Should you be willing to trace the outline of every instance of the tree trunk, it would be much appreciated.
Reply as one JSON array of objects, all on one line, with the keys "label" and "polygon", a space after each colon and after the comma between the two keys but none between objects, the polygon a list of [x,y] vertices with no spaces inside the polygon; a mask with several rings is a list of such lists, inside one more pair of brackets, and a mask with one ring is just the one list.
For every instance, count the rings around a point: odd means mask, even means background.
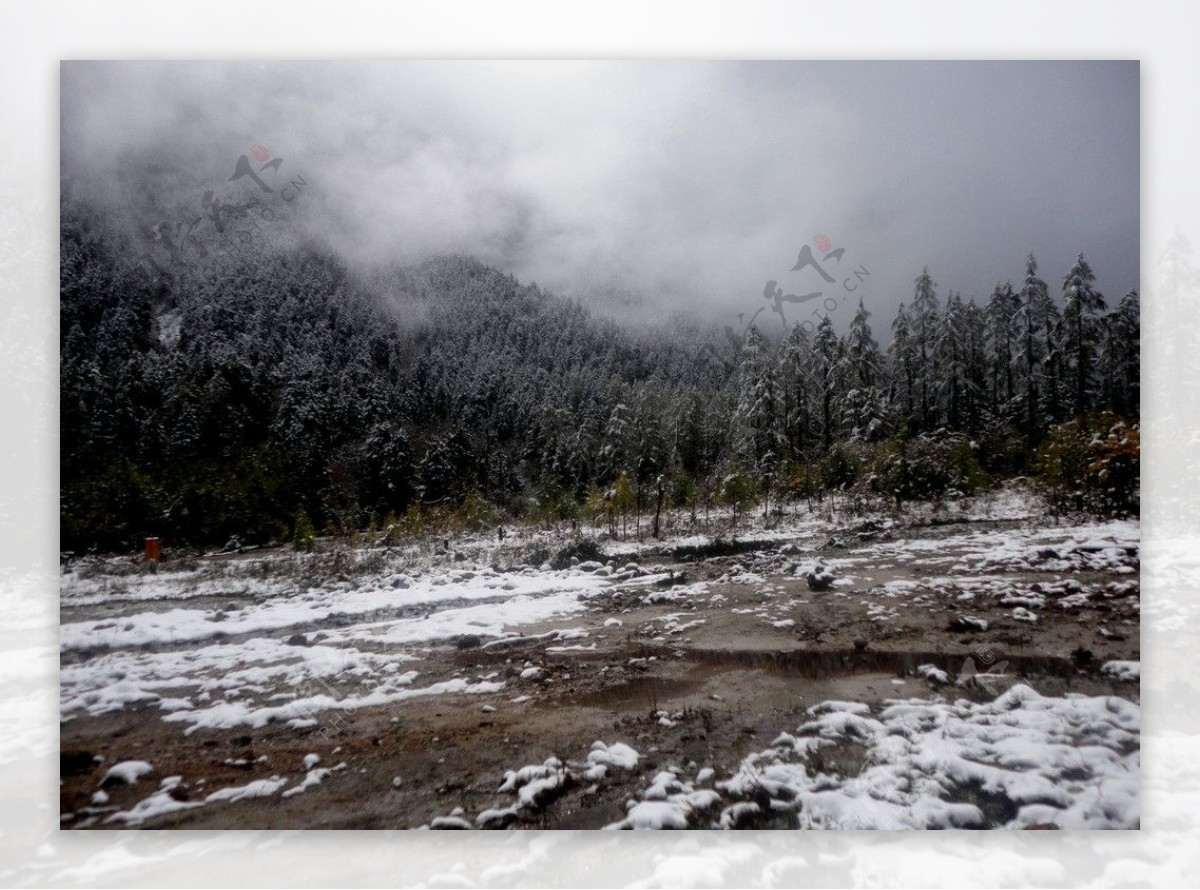
[{"label": "tree trunk", "polygon": [[665,487],[661,475],[657,481],[657,489],[656,506],[653,525],[653,532],[652,537],[658,539],[660,536],[660,518],[665,492]]}]

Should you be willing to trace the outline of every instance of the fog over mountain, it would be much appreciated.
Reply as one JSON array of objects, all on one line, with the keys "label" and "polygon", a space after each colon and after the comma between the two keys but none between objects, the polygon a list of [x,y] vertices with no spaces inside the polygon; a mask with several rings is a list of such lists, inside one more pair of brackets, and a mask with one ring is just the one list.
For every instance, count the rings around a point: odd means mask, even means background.
[{"label": "fog over mountain", "polygon": [[[1137,62],[988,63],[434,62],[275,63],[67,62],[62,67],[63,176],[105,195],[118,218],[152,199],[158,210],[199,206],[205,190],[229,200],[246,181],[229,184],[237,159],[259,144],[281,163],[263,177],[302,177],[308,186],[297,222],[359,268],[421,260],[435,254],[462,253],[618,317],[653,318],[683,312],[725,324],[764,308],[763,283],[774,279],[787,294],[836,294],[835,322],[846,323],[860,294],[884,327],[925,265],[942,286],[983,302],[998,281],[1020,282],[1025,254],[1034,251],[1053,293],[1080,251],[1087,256],[1110,303],[1139,284],[1139,72]],[[799,250],[820,234],[845,253],[827,263],[836,284],[827,286],[812,267],[792,272]],[[844,275],[861,267],[870,272],[853,300],[839,290]]]}]

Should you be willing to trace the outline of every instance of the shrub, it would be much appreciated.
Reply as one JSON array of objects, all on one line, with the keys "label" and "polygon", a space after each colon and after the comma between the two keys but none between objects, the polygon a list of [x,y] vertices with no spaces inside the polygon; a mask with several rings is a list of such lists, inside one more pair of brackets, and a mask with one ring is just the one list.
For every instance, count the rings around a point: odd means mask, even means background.
[{"label": "shrub", "polygon": [[796,499],[803,498],[812,498],[818,493],[820,477],[819,469],[807,462],[792,462],[788,468],[786,485],[789,496]]},{"label": "shrub", "polygon": [[628,516],[635,506],[636,502],[634,491],[627,476],[623,471],[616,481],[607,496],[611,498],[613,510],[621,517],[622,525],[622,534],[624,534]]},{"label": "shrub", "polygon": [[471,492],[454,512],[450,518],[450,527],[456,531],[479,531],[498,522],[499,518],[494,508],[477,492]]},{"label": "shrub", "polygon": [[573,493],[554,482],[545,482],[531,499],[530,517],[546,525],[561,521],[578,519],[580,515],[580,507]]},{"label": "shrub", "polygon": [[682,468],[676,467],[667,478],[667,490],[668,504],[682,507],[688,505],[694,505],[697,493],[696,481]]},{"label": "shrub", "polygon": [[581,538],[567,544],[550,560],[552,568],[560,570],[570,567],[573,557],[581,562],[592,561],[603,562],[607,557],[596,541],[586,538]]},{"label": "shrub", "polygon": [[859,476],[860,466],[849,446],[839,444],[834,446],[822,460],[820,464],[821,486],[827,490],[834,490],[845,489],[853,486]]},{"label": "shrub", "polygon": [[912,439],[892,440],[882,444],[876,454],[873,485],[876,490],[901,502],[916,500],[938,500],[943,498],[973,494],[988,484],[988,478],[977,460],[977,446],[965,437],[942,430],[932,434],[924,434]]},{"label": "shrub", "polygon": [[1039,481],[1055,511],[1067,510],[1107,516],[1137,515],[1140,507],[1140,431],[1137,425],[1130,426],[1109,411],[1076,419],[1053,427],[1037,453],[1035,465]]},{"label": "shrub", "polygon": [[744,511],[754,501],[755,493],[754,481],[747,475],[736,471],[726,475],[722,482],[720,496],[722,501],[733,508],[735,525],[739,514]]},{"label": "shrub", "polygon": [[316,535],[316,531],[312,521],[305,509],[301,507],[297,512],[294,526],[293,541],[295,549],[299,552],[311,552],[314,548]]},{"label": "shrub", "polygon": [[990,474],[1001,477],[1010,478],[1026,473],[1031,456],[1031,447],[1025,437],[1013,426],[1007,422],[997,421],[985,425],[978,437],[979,448],[977,454],[981,466]]}]

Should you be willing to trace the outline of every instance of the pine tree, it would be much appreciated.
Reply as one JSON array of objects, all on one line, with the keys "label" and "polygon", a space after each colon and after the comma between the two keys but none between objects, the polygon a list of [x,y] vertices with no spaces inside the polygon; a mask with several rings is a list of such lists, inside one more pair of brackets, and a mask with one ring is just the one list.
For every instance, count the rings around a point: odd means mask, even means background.
[{"label": "pine tree", "polygon": [[363,441],[363,463],[364,495],[368,506],[381,518],[391,513],[400,514],[413,498],[413,469],[411,452],[407,436],[396,424],[388,420],[382,420],[375,425]]},{"label": "pine tree", "polygon": [[629,407],[622,401],[614,405],[604,429],[599,457],[607,479],[614,479],[630,468],[632,453],[631,441],[633,433]]},{"label": "pine tree", "polygon": [[989,399],[993,414],[998,414],[1012,402],[1016,393],[1015,388],[1014,365],[1018,339],[1017,318],[1020,311],[1020,300],[1013,290],[1010,281],[997,286],[989,299],[986,311],[986,318],[989,349]]},{"label": "pine tree", "polygon": [[792,460],[806,460],[816,442],[813,413],[813,399],[814,383],[812,375],[812,343],[806,331],[800,324],[795,324],[780,349],[779,370],[782,395],[782,418],[788,458]]},{"label": "pine tree", "polygon": [[1106,308],[1104,298],[1093,287],[1095,276],[1083,254],[1079,254],[1074,265],[1063,279],[1062,337],[1060,345],[1070,410],[1075,414],[1083,413],[1094,405],[1097,356],[1101,331],[1100,313]]},{"label": "pine tree", "polygon": [[1016,360],[1020,373],[1019,383],[1024,411],[1025,432],[1036,440],[1046,425],[1041,413],[1045,397],[1045,367],[1051,352],[1054,328],[1059,315],[1050,297],[1047,284],[1037,276],[1038,264],[1031,252],[1026,259],[1026,272],[1020,294],[1015,326],[1018,340]]},{"label": "pine tree", "polygon": [[667,442],[663,422],[662,409],[646,387],[642,386],[635,390],[631,412],[631,438],[629,451],[634,473],[637,520],[636,529],[640,535],[640,519],[643,509],[649,502],[647,498],[654,486],[654,482],[667,467]]},{"label": "pine tree", "polygon": [[1102,393],[1105,404],[1117,414],[1128,417],[1139,416],[1140,386],[1140,302],[1137,290],[1125,294],[1114,310],[1105,317],[1102,343],[1100,351],[1100,369],[1102,381]]},{"label": "pine tree", "polygon": [[966,430],[974,435],[981,429],[987,412],[986,397],[990,365],[987,314],[971,299],[964,308],[964,329],[965,333],[964,350],[965,376],[966,386],[963,409],[966,419]]},{"label": "pine tree", "polygon": [[885,370],[882,356],[868,321],[870,315],[860,298],[857,310],[851,321],[846,338],[843,376],[846,382],[843,412],[844,423],[852,438],[861,436],[869,438],[876,434],[882,423],[883,408],[882,386]]},{"label": "pine tree", "polygon": [[465,433],[456,429],[448,435],[439,437],[430,442],[417,470],[421,500],[429,504],[447,502],[456,503],[476,487],[478,465],[472,444]]},{"label": "pine tree", "polygon": [[753,467],[764,480],[773,469],[782,452],[783,440],[781,395],[776,369],[769,344],[756,326],[752,326],[747,335],[739,375],[739,401],[736,409],[737,445],[738,454],[746,466]]},{"label": "pine tree", "polygon": [[841,366],[842,346],[832,326],[829,316],[825,316],[818,325],[814,342],[813,359],[813,373],[819,406],[823,451],[828,454],[840,432],[837,421],[839,388],[839,373]]},{"label": "pine tree", "polygon": [[1052,317],[1046,340],[1046,356],[1042,370],[1042,390],[1039,408],[1041,422],[1046,425],[1056,424],[1068,418],[1067,407],[1069,403],[1063,345],[1065,341],[1065,333],[1062,315],[1056,312]]},{"label": "pine tree", "polygon": [[916,390],[917,366],[919,358],[909,315],[902,301],[892,324],[893,339],[888,349],[891,371],[890,401],[894,410],[900,412],[906,430],[911,434],[916,428]]},{"label": "pine tree", "polygon": [[917,395],[917,405],[919,409],[919,425],[922,430],[929,430],[934,423],[934,414],[936,406],[936,389],[938,377],[936,341],[939,309],[936,286],[926,266],[915,280],[912,314],[912,333],[915,344],[917,363],[916,373]]},{"label": "pine tree", "polygon": [[691,478],[702,478],[712,470],[716,461],[718,444],[711,428],[710,411],[714,407],[713,400],[697,390],[693,390],[685,396],[676,412],[673,446],[673,459]]},{"label": "pine tree", "polygon": [[967,328],[964,307],[959,294],[952,291],[947,296],[945,311],[938,320],[935,339],[935,350],[933,354],[938,374],[934,377],[936,400],[940,415],[944,416],[952,429],[962,429],[966,424],[967,391],[969,386],[966,348],[967,340]]}]

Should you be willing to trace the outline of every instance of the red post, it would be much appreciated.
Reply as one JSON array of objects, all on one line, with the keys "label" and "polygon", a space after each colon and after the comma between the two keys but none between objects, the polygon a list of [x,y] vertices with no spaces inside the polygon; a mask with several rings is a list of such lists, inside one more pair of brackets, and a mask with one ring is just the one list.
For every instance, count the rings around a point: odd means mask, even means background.
[{"label": "red post", "polygon": [[160,540],[156,537],[147,537],[145,541],[144,557],[147,562],[158,562],[160,559]]}]

